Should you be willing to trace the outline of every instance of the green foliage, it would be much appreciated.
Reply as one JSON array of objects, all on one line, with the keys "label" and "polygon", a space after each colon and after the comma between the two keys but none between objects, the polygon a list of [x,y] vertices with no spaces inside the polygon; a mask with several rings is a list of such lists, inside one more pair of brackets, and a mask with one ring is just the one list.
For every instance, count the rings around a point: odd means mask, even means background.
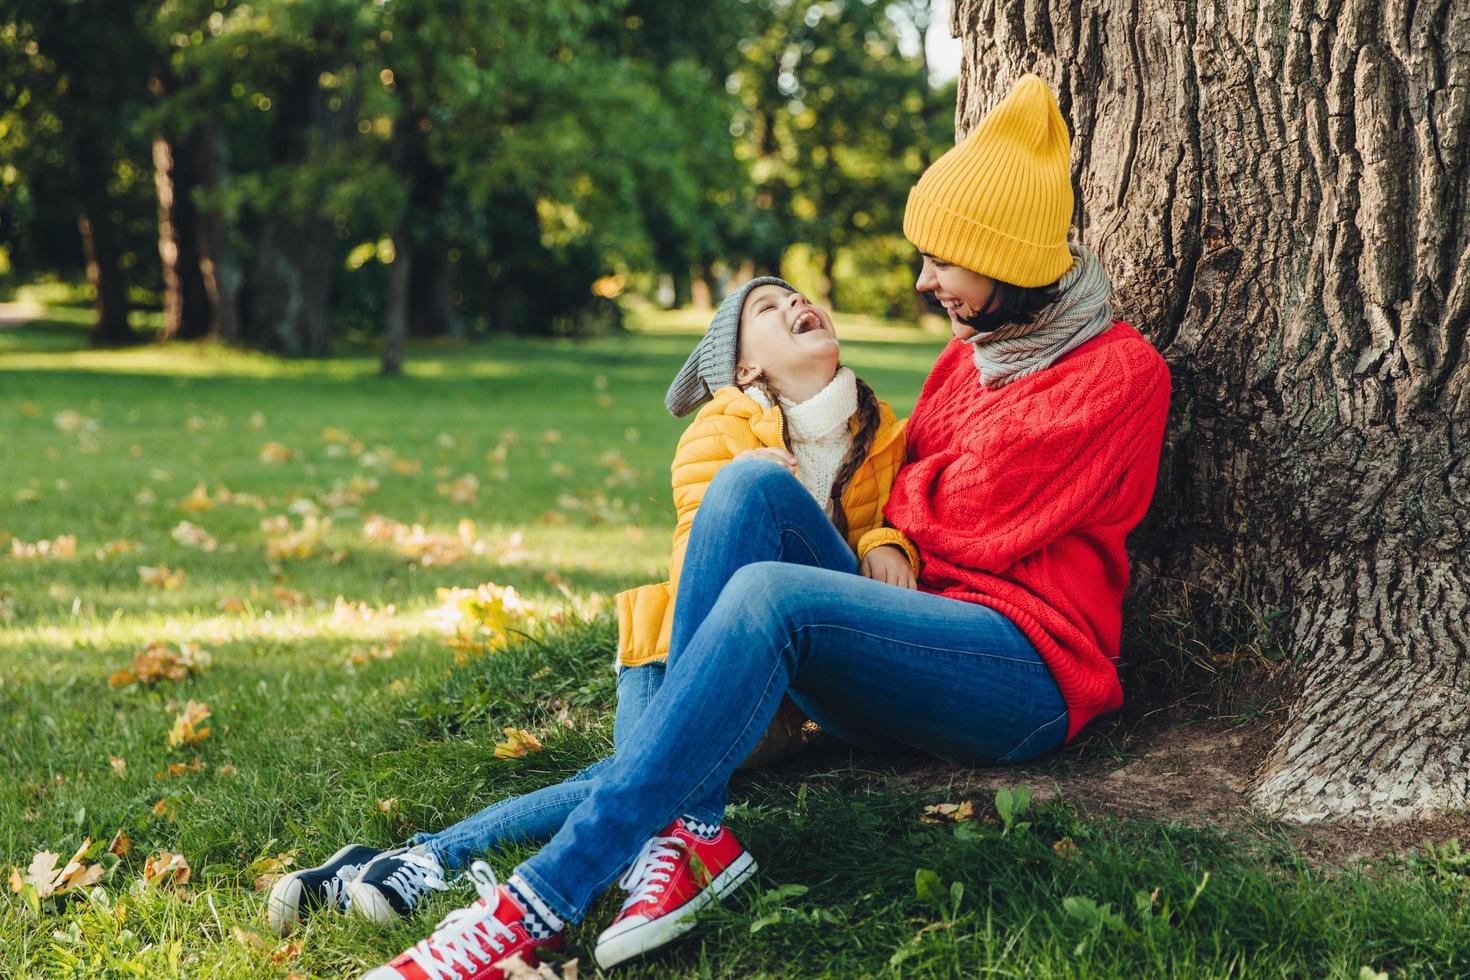
[{"label": "green foliage", "polygon": [[1030,827],[1030,823],[1019,819],[1030,809],[1030,794],[1028,786],[1020,785],[1013,788],[1001,788],[995,792],[995,806],[1002,823],[1004,836],[1014,832],[1021,833]]}]

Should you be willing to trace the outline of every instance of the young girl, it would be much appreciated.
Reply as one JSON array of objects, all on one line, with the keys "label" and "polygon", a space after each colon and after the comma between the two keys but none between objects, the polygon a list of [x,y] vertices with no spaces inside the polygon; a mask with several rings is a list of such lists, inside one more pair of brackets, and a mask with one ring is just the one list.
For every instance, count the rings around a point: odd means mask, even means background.
[{"label": "young girl", "polygon": [[[680,439],[672,469],[677,518],[668,580],[619,594],[618,704],[614,722],[614,745],[625,745],[662,682],[666,659],[678,656],[690,629],[676,630],[674,612],[688,536],[707,486],[721,467],[738,457],[761,457],[790,470],[823,507],[859,558],[864,576],[914,589],[918,553],[901,533],[883,525],[882,508],[904,456],[903,423],[839,359],[840,349],[829,314],[780,279],[765,277],[750,281],[724,299],[707,332],[669,389],[665,405],[679,417],[708,401]],[[406,846],[382,852],[349,844],[321,866],[286,875],[272,889],[268,909],[272,928],[287,932],[305,911],[318,907],[348,908],[380,924],[409,913],[427,893],[445,889],[447,873],[465,870],[476,857],[509,842],[549,838],[590,791],[599,772],[612,761],[606,758],[557,785],[499,802],[437,834],[416,835]],[[640,951],[638,907],[661,899],[657,884],[692,845],[724,875],[714,892],[725,895],[756,870],[754,861],[722,827],[723,791],[686,808],[684,816],[647,844],[622,883],[632,894],[624,909],[631,957]],[[775,723],[758,755],[775,753],[795,728],[789,714]],[[650,915],[664,931],[693,916],[693,907],[678,916]],[[430,956],[412,950],[404,956]]]}]

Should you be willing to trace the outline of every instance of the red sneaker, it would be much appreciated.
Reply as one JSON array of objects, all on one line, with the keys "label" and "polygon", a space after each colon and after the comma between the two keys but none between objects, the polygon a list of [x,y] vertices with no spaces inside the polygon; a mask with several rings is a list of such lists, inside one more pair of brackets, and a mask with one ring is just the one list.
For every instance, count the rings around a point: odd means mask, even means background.
[{"label": "red sneaker", "polygon": [[598,965],[605,969],[658,947],[693,928],[695,913],[713,900],[727,895],[758,870],[755,860],[723,826],[714,840],[705,840],[691,833],[679,818],[648,841],[619,885],[631,893],[613,923],[600,934],[595,954]]},{"label": "red sneaker", "polygon": [[498,884],[489,866],[477,860],[468,874],[480,895],[479,899],[468,907],[451,912],[429,937],[413,946],[391,962],[364,975],[360,980],[504,980],[505,972],[494,965],[519,954],[529,967],[538,965],[537,950],[544,947],[558,952],[564,945],[564,932],[556,932],[545,938],[534,939],[523,925],[524,911],[506,886]]}]

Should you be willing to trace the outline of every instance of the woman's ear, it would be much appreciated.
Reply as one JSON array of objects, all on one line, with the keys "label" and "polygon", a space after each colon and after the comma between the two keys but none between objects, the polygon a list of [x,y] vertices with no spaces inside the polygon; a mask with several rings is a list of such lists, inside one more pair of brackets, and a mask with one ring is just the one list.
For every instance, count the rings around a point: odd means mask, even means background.
[{"label": "woman's ear", "polygon": [[736,367],[734,378],[737,384],[741,387],[748,386],[760,378],[762,373],[758,366],[747,364],[741,364]]}]

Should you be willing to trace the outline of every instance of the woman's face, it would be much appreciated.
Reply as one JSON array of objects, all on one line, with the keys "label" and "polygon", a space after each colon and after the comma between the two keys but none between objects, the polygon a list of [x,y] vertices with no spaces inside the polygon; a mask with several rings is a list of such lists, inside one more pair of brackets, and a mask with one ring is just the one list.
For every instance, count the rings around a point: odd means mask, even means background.
[{"label": "woman's face", "polygon": [[799,402],[818,392],[831,381],[839,366],[840,348],[830,316],[826,310],[814,305],[803,295],[772,284],[755,287],[746,297],[741,312],[738,346],[739,350],[735,378],[738,385],[747,386],[763,376],[782,396]]},{"label": "woman's face", "polygon": [[992,311],[998,302],[997,284],[994,279],[949,263],[927,253],[921,253],[923,262],[915,288],[944,309],[949,317],[953,334],[958,339],[967,340],[978,332],[964,321],[969,318]]}]

